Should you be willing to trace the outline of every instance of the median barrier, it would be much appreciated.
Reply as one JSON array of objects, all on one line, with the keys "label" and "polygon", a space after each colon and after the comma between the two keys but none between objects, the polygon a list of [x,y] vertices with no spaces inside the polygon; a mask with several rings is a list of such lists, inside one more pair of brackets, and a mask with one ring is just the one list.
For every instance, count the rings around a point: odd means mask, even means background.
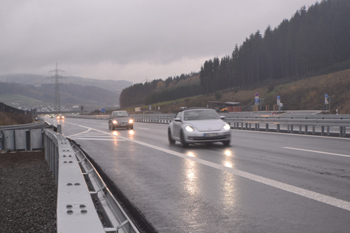
[{"label": "median barrier", "polygon": [[[60,134],[53,131],[45,129],[44,137],[45,153],[45,157],[53,174],[53,177],[57,185],[58,190],[57,203],[57,232],[82,232],[86,233],[111,232],[116,232],[135,233],[139,232],[117,201],[109,191],[96,170],[79,147]],[[95,206],[100,207],[97,210]]]}]

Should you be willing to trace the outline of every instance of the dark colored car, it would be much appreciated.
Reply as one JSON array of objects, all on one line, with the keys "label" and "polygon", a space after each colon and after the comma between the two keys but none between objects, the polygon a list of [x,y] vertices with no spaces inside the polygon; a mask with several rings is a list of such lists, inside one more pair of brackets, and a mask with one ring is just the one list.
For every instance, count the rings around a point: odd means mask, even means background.
[{"label": "dark colored car", "polygon": [[110,130],[114,130],[116,128],[120,128],[133,129],[133,122],[134,122],[132,118],[128,113],[127,111],[113,111],[110,116],[108,122],[109,128]]}]

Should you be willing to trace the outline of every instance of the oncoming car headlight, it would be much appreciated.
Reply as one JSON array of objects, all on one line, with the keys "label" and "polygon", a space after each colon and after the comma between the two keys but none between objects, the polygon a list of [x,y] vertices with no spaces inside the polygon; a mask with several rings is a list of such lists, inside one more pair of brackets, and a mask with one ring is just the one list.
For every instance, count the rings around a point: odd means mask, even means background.
[{"label": "oncoming car headlight", "polygon": [[231,128],[229,124],[226,123],[223,128],[226,130],[230,130],[230,128]]},{"label": "oncoming car headlight", "polygon": [[119,123],[115,120],[111,121],[114,123],[112,124],[116,124]]},{"label": "oncoming car headlight", "polygon": [[129,124],[132,124],[133,122],[133,120],[131,118],[129,121]]},{"label": "oncoming car headlight", "polygon": [[193,132],[194,131],[193,127],[189,126],[185,126],[187,127],[185,128],[187,132],[188,131],[189,132]]}]

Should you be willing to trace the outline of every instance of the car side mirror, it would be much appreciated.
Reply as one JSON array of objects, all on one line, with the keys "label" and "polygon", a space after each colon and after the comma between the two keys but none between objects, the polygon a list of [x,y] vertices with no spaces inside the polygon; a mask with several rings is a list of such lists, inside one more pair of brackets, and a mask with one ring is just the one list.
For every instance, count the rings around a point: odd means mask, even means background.
[{"label": "car side mirror", "polygon": [[177,122],[181,122],[181,119],[179,118],[174,118],[174,121]]},{"label": "car side mirror", "polygon": [[220,117],[223,121],[225,118],[225,116],[220,116]]}]

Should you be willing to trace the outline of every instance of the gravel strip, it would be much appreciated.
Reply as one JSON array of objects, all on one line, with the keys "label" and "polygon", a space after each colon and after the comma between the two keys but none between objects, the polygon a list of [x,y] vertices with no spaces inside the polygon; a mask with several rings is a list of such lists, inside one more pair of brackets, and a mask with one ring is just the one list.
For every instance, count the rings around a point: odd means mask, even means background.
[{"label": "gravel strip", "polygon": [[56,232],[56,215],[57,193],[57,187],[52,176],[47,163],[45,159],[43,151],[30,152],[0,153],[0,232]]}]

